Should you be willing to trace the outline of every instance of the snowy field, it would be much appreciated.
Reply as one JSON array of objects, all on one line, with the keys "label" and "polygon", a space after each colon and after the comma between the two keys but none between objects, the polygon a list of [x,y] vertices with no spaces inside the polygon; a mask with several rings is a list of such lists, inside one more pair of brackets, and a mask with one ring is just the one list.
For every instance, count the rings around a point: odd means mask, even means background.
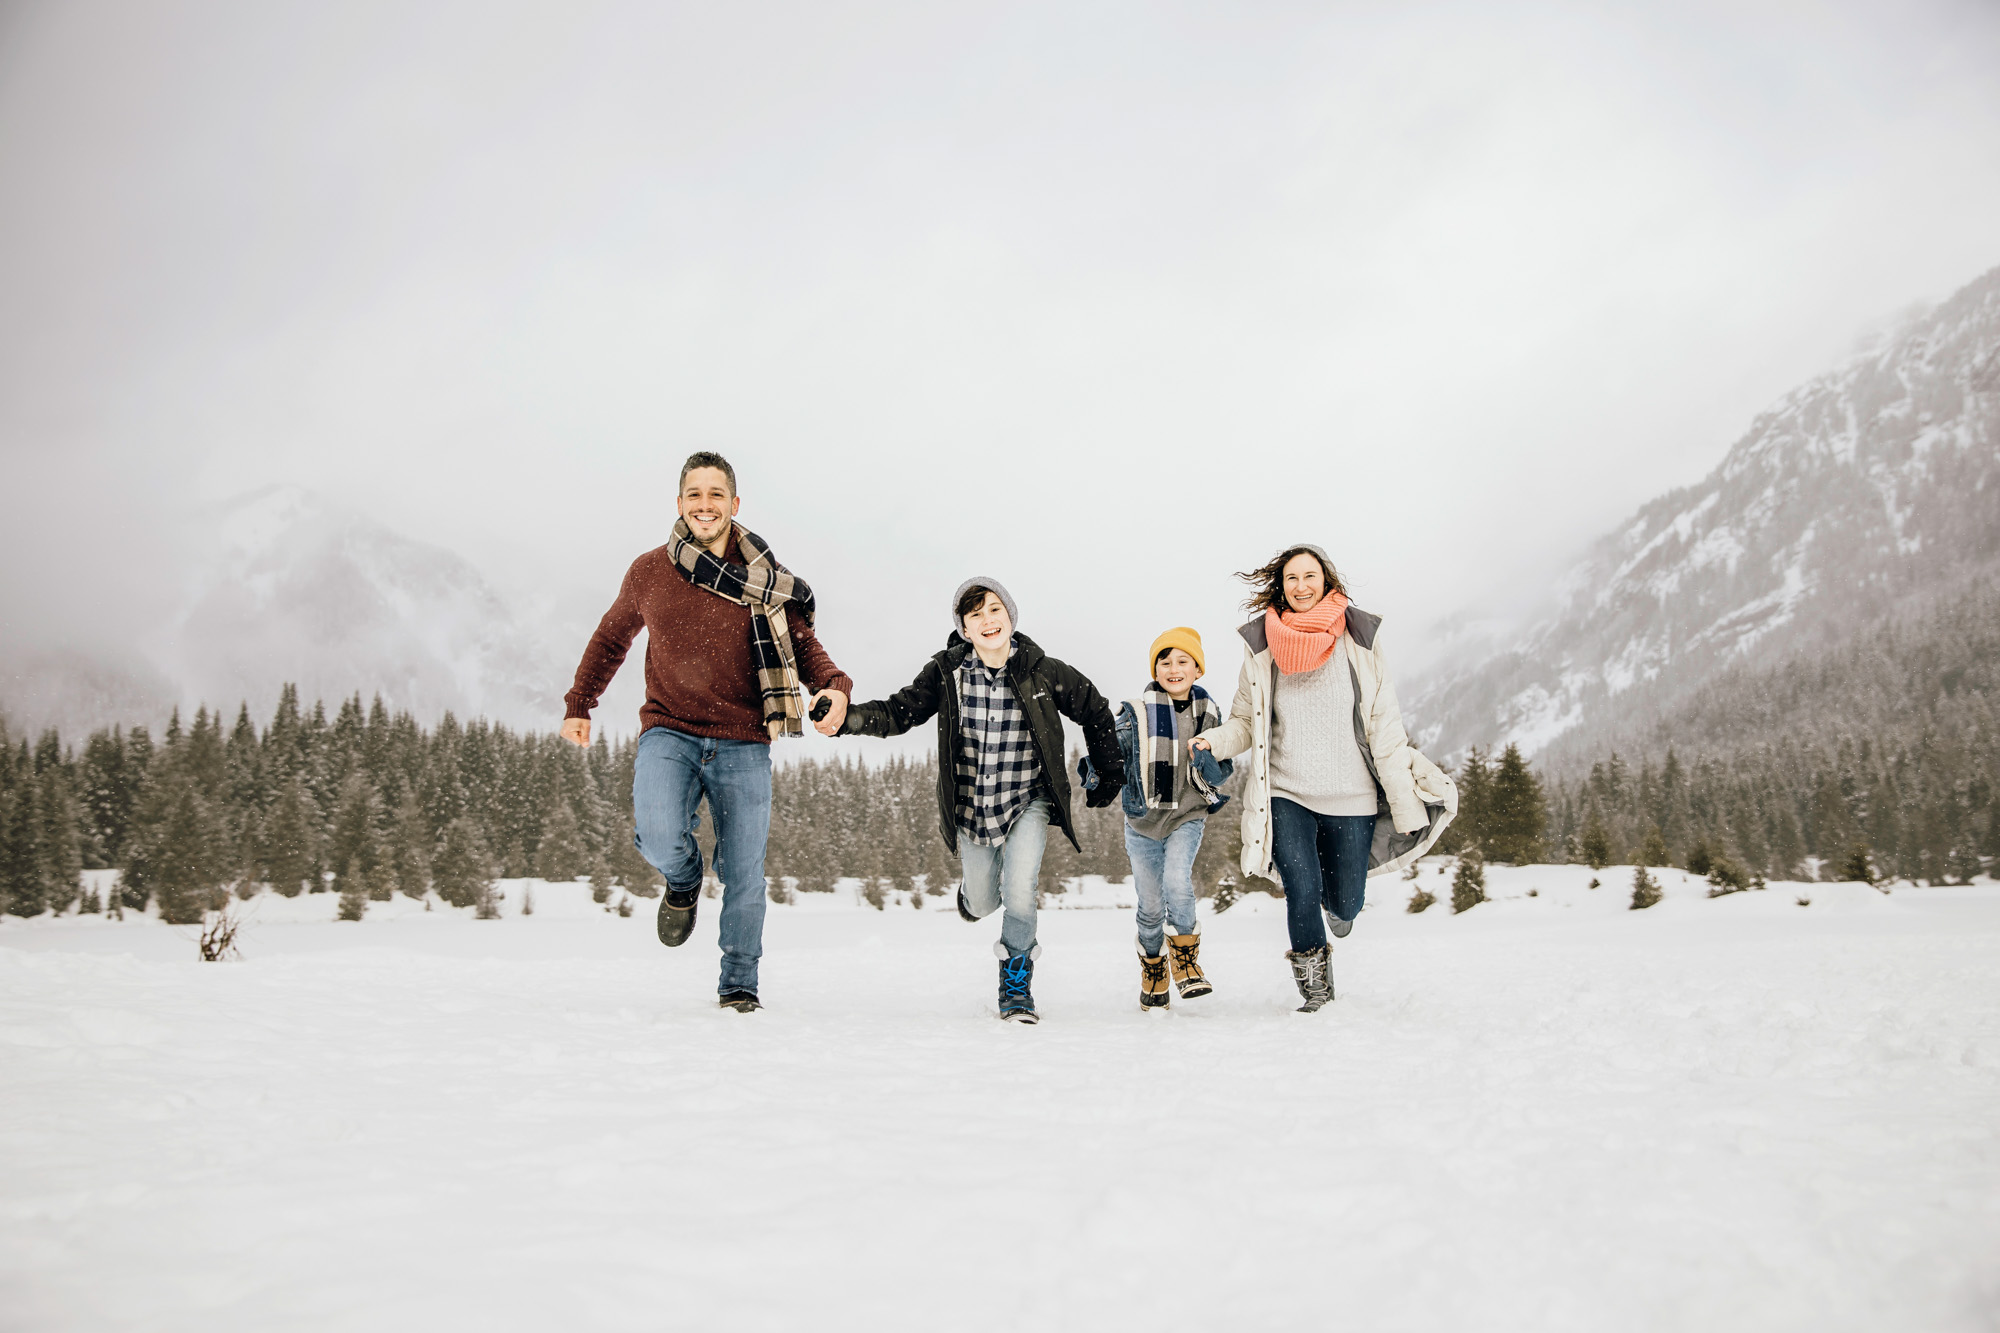
[{"label": "snowy field", "polygon": [[[12,1329],[926,1329],[1918,1330],[2000,1329],[2000,889],[1784,885],[1718,900],[1669,871],[1660,907],[1628,911],[1630,872],[1490,867],[1492,902],[1451,917],[1448,881],[1426,869],[1438,906],[1412,917],[1405,880],[1371,881],[1371,907],[1335,953],[1338,1001],[1317,1017],[1294,1016],[1279,903],[1255,897],[1205,922],[1204,955],[1218,993],[1160,1017],[1138,1013],[1129,910],[1046,912],[1034,1029],[994,1019],[993,923],[967,926],[940,900],[876,911],[839,892],[769,911],[761,1014],[714,1010],[714,902],[689,945],[670,954],[652,938],[651,903],[624,919],[590,903],[586,886],[509,883],[503,920],[382,903],[361,923],[334,923],[332,895],[258,902],[236,963],[196,963],[190,932],[146,920],[48,919],[0,924],[0,1327]],[[1101,884],[1080,905],[1123,900]]]}]

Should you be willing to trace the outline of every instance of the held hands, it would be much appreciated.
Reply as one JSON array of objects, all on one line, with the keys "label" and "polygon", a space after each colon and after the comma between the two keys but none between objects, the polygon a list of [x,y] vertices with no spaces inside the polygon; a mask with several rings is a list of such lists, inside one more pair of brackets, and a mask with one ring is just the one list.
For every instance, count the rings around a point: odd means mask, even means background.
[{"label": "held hands", "polygon": [[591,721],[587,718],[566,718],[562,724],[560,732],[561,737],[580,747],[588,748],[591,740]]},{"label": "held hands", "polygon": [[1196,736],[1189,743],[1191,758],[1195,751],[1210,751],[1211,747],[1205,737]]},{"label": "held hands", "polygon": [[[838,734],[848,709],[848,696],[837,690],[824,690],[815,694],[808,704],[808,715],[814,719],[814,727],[822,735],[831,737]],[[823,716],[816,711],[823,701],[828,707]]]}]

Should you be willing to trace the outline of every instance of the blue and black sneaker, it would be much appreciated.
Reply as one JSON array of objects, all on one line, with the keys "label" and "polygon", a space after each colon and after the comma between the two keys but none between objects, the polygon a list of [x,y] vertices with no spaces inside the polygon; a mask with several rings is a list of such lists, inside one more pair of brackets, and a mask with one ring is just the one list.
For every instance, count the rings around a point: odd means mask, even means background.
[{"label": "blue and black sneaker", "polygon": [[1034,1006],[1031,990],[1033,959],[1026,954],[1002,959],[999,964],[999,981],[998,1004],[1000,1016],[1006,1020],[1029,1024],[1036,1024],[1040,1020]]}]

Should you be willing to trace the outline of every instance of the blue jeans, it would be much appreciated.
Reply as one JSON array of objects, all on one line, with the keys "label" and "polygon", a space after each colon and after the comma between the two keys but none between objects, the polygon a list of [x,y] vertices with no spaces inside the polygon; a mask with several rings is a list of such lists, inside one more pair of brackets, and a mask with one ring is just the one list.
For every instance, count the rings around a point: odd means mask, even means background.
[{"label": "blue jeans", "polygon": [[1123,834],[1137,894],[1138,944],[1143,954],[1151,959],[1160,956],[1163,945],[1163,924],[1171,924],[1176,935],[1193,934],[1196,923],[1196,903],[1192,872],[1203,835],[1204,819],[1194,819],[1175,828],[1163,841],[1137,834],[1128,823]]},{"label": "blue jeans", "polygon": [[633,788],[636,848],[662,874],[671,890],[699,889],[704,871],[695,833],[702,796],[707,797],[716,833],[716,871],[725,887],[719,923],[722,959],[718,994],[737,988],[756,992],[766,900],[764,861],[771,816],[771,754],[766,743],[697,737],[659,726],[643,733],[637,747]]},{"label": "blue jeans", "polygon": [[961,835],[959,846],[962,871],[962,886],[968,908],[975,917],[983,918],[1004,905],[1005,910],[1000,941],[1008,958],[1030,954],[1036,944],[1037,924],[1036,888],[1047,839],[1050,805],[1046,798],[1036,798],[1017,816],[1004,841],[996,845],[975,845]]},{"label": "blue jeans", "polygon": [[1328,942],[1320,912],[1322,905],[1335,916],[1351,922],[1362,909],[1375,816],[1325,816],[1278,796],[1272,800],[1273,856],[1285,890],[1289,934],[1293,951],[1315,950]]}]

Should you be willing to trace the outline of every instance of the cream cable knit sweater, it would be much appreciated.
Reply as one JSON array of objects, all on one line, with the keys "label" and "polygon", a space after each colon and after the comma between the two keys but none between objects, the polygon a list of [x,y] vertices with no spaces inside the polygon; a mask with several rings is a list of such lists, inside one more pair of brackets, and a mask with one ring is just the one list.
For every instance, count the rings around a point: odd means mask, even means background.
[{"label": "cream cable knit sweater", "polygon": [[1275,671],[1270,747],[1271,790],[1274,797],[1281,796],[1323,815],[1376,815],[1378,794],[1356,740],[1353,721],[1354,693],[1345,653],[1336,653],[1321,668],[1291,676]]}]

